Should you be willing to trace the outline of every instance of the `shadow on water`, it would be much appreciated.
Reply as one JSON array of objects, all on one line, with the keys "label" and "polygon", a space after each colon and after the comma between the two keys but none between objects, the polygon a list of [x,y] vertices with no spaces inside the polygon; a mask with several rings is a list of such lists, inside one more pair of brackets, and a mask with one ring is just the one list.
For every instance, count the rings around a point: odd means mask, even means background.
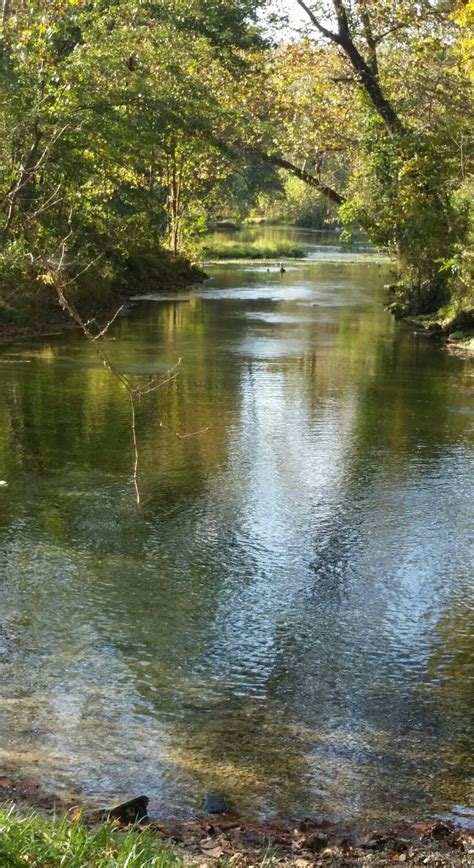
[{"label": "shadow on water", "polygon": [[[189,814],[198,807],[204,789],[223,789],[241,810],[254,814],[302,813],[336,817],[389,817],[443,810],[467,803],[472,784],[468,767],[472,724],[472,555],[473,374],[469,363],[451,357],[392,321],[382,307],[386,266],[364,261],[343,264],[318,261],[294,264],[283,276],[260,267],[214,266],[211,282],[176,299],[140,303],[115,326],[109,349],[119,367],[144,375],[166,369],[183,357],[179,379],[141,403],[138,412],[142,509],[135,509],[130,479],[132,456],[127,400],[79,338],[69,336],[8,350],[8,357],[30,363],[0,366],[0,477],[10,484],[1,491],[0,538],[2,763],[43,778],[57,789],[80,788],[88,797],[102,799],[148,791],[157,812]],[[160,425],[178,432],[210,428],[202,437],[179,440]]]}]

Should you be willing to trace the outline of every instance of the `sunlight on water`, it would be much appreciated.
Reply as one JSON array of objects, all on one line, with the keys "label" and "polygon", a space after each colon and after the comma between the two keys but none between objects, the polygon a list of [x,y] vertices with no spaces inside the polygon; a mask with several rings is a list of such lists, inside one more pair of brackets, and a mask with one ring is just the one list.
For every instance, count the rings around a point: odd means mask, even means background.
[{"label": "sunlight on water", "polygon": [[[0,490],[0,580],[1,765],[37,777],[54,790],[74,791],[99,801],[148,792],[154,813],[188,815],[198,810],[206,789],[222,789],[239,809],[252,815],[311,814],[333,818],[419,816],[433,811],[465,813],[471,794],[473,631],[472,589],[473,409],[473,367],[393,322],[383,309],[388,263],[326,262],[316,257],[290,266],[284,276],[261,268],[223,264],[209,269],[212,279],[201,287],[136,304],[115,326],[107,349],[122,370],[146,377],[183,360],[178,379],[140,403],[138,414],[142,508],[135,508],[131,479],[133,458],[127,398],[79,337],[70,335],[3,349],[3,358],[26,363],[0,365],[0,478],[9,484]],[[205,429],[208,433],[181,440],[173,434]]]}]

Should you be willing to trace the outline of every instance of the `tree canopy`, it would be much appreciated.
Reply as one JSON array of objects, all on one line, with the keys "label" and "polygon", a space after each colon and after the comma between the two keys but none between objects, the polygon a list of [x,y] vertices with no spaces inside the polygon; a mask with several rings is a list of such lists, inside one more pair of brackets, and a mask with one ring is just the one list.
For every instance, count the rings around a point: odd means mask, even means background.
[{"label": "tree canopy", "polygon": [[55,257],[61,239],[72,226],[70,258],[83,268],[95,262],[91,273],[107,282],[118,281],[132,258],[167,251],[193,253],[192,239],[213,217],[244,216],[262,197],[282,197],[292,176],[329,204],[318,208],[349,227],[361,225],[376,244],[387,246],[398,256],[406,279],[405,300],[410,310],[431,310],[454,298],[466,305],[472,292],[469,247],[469,166],[472,149],[472,0],[421,0],[417,3],[376,0],[297,0],[303,24],[296,30],[280,28],[278,40],[266,23],[276,10],[263,0],[34,0],[2,0],[0,177],[2,208],[0,272],[6,288],[41,283],[45,257]]}]

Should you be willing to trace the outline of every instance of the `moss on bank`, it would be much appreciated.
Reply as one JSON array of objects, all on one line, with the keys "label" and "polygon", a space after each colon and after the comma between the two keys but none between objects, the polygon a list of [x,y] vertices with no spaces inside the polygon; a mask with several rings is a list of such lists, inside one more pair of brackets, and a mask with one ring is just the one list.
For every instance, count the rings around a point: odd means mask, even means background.
[{"label": "moss on bank", "polygon": [[386,309],[398,319],[408,322],[415,326],[419,333],[442,340],[450,348],[470,355],[474,353],[474,301],[470,298],[464,299],[460,302],[451,302],[443,306],[433,313],[414,314],[404,300],[398,284],[385,286],[390,295],[396,299],[388,304]]}]

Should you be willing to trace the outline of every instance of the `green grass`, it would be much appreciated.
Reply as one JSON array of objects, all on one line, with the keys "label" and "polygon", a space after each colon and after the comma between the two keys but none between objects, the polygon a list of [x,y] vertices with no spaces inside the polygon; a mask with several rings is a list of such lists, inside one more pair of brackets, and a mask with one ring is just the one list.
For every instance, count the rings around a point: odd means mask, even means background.
[{"label": "green grass", "polygon": [[54,868],[59,865],[68,868],[144,868],[181,868],[183,860],[170,849],[166,847],[152,831],[122,831],[107,825],[88,828],[79,822],[73,822],[65,818],[49,819],[31,813],[23,815],[13,809],[0,811],[0,865],[4,868]]},{"label": "green grass", "polygon": [[246,242],[228,241],[209,241],[209,244],[203,246],[203,255],[206,260],[219,259],[276,259],[280,260],[288,258],[302,258],[306,256],[306,250],[300,245],[289,242],[269,242],[259,241],[244,243]]}]

